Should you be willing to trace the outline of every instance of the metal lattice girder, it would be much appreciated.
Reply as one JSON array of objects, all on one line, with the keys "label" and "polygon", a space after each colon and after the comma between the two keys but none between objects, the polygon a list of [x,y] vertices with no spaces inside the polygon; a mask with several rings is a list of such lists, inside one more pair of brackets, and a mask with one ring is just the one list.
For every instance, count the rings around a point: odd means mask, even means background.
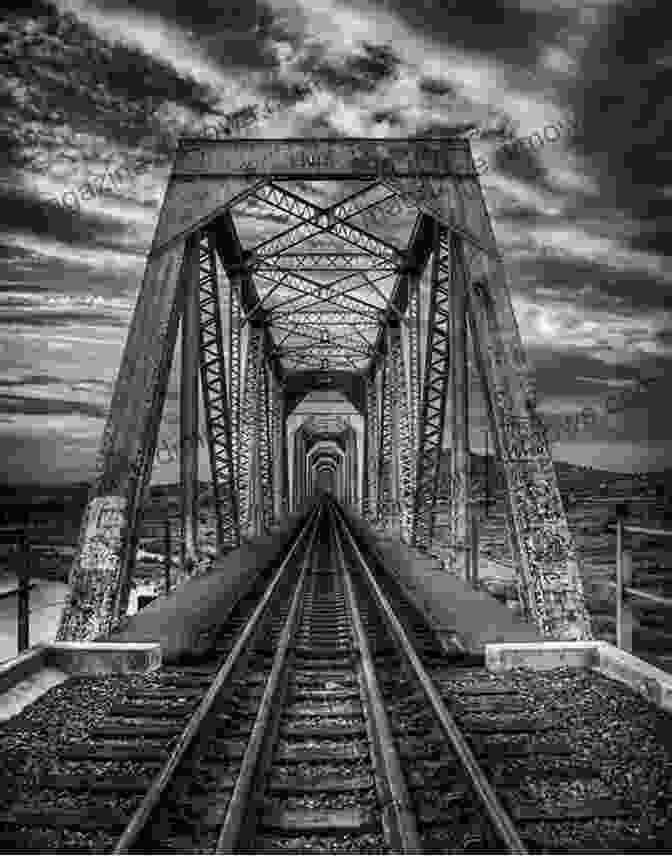
[{"label": "metal lattice girder", "polygon": [[200,315],[200,364],[204,406],[219,549],[232,549],[240,544],[240,534],[233,450],[231,416],[230,412],[231,400],[227,390],[225,353],[215,253],[210,236],[205,234],[200,243],[200,275],[199,279]]},{"label": "metal lattice girder", "polygon": [[254,326],[249,329],[249,334],[241,399],[239,456],[240,455],[239,479],[240,515],[241,533],[256,534],[258,505],[259,457],[258,447],[260,424],[259,413],[260,391],[259,386],[260,376],[259,367],[263,354],[263,334],[260,328]]},{"label": "metal lattice girder", "polygon": [[545,636],[557,638],[591,638],[590,619],[585,607],[576,546],[569,530],[556,476],[544,430],[533,406],[517,376],[516,369],[507,358],[504,332],[505,312],[500,310],[511,299],[499,289],[497,282],[482,280],[469,291],[468,308],[477,363],[483,382],[491,427],[506,480],[507,520],[514,559],[519,570],[518,580],[521,603]]},{"label": "metal lattice girder", "polygon": [[452,348],[451,373],[451,442],[450,521],[451,561],[455,571],[466,579],[470,569],[470,538],[471,534],[469,416],[466,298],[467,285],[462,240],[454,233],[450,236],[451,282],[451,344]]},{"label": "metal lattice girder", "polygon": [[416,472],[418,429],[419,393],[419,279],[415,277],[410,284],[406,323],[400,327],[403,348],[402,349],[404,387],[406,395],[402,396],[399,427],[400,435],[400,487],[401,491],[400,504],[400,533],[403,541],[410,544],[413,536],[413,514],[416,491]]},{"label": "metal lattice girder", "polygon": [[323,232],[329,232],[335,236],[369,254],[393,261],[401,260],[402,255],[399,249],[393,245],[376,237],[364,229],[348,224],[347,220],[356,215],[359,211],[342,202],[323,208],[313,204],[298,195],[276,185],[269,184],[255,192],[257,197],[302,221],[300,225],[287,230],[277,237],[259,244],[254,250],[256,257],[274,255],[299,244]]},{"label": "metal lattice girder", "polygon": [[[371,312],[371,303],[355,297],[350,293],[368,285],[368,283],[358,283],[341,290],[332,290],[332,286],[303,276],[273,271],[264,271],[263,278],[275,283],[281,283],[282,287],[310,299],[299,307],[294,307],[289,314],[296,312],[298,308],[304,310],[320,304],[332,305],[361,317],[377,320],[376,311]],[[278,309],[274,308],[269,313],[271,318],[283,317],[282,305],[281,303]]]},{"label": "metal lattice girder", "polygon": [[433,257],[429,304],[429,310],[423,390],[420,414],[413,538],[414,543],[427,549],[431,544],[433,534],[435,506],[443,444],[450,361],[450,276],[440,276],[440,227],[437,222]]},{"label": "metal lattice girder", "polygon": [[386,527],[393,510],[392,457],[394,453],[392,419],[393,421],[394,392],[390,358],[388,350],[381,367],[382,382],[378,468],[378,497],[377,522]]},{"label": "metal lattice girder", "polygon": [[69,591],[57,634],[58,641],[92,639],[109,634],[126,611],[137,538],[137,527],[142,498],[149,482],[177,334],[182,303],[181,294],[184,243],[180,242],[148,264],[127,338],[98,457],[98,475],[83,517],[78,551],[69,574]]},{"label": "metal lattice girder", "polygon": [[388,392],[387,396],[389,415],[389,441],[390,449],[388,458],[389,464],[389,498],[385,512],[386,522],[388,526],[397,520],[397,513],[400,507],[399,501],[401,473],[401,457],[408,457],[408,443],[404,446],[402,438],[402,422],[407,421],[409,414],[405,399],[405,384],[401,332],[398,324],[389,324],[387,338],[386,371]]},{"label": "metal lattice girder", "polygon": [[284,391],[271,371],[270,377],[271,409],[271,429],[272,451],[273,481],[273,514],[274,520],[279,519],[285,509],[284,502],[286,496],[285,473],[284,413],[285,407]]},{"label": "metal lattice girder", "polygon": [[394,417],[396,448],[392,455],[393,467],[396,474],[396,499],[395,506],[400,512],[399,522],[401,527],[405,505],[413,499],[409,492],[409,481],[415,469],[415,460],[413,452],[412,417],[409,407],[407,382],[404,367],[403,343],[400,326],[394,325],[389,327],[388,356],[391,384],[391,402]]},{"label": "metal lattice girder", "polygon": [[355,270],[396,272],[400,267],[395,262],[361,253],[331,252],[319,252],[292,253],[288,252],[262,256],[253,261],[250,266],[255,270],[293,271],[297,270],[310,271],[336,271]]},{"label": "metal lattice girder", "polygon": [[367,378],[365,385],[365,454],[364,463],[365,471],[364,475],[365,483],[363,502],[363,514],[370,523],[374,521],[377,504],[377,405],[376,384],[375,377]]},{"label": "metal lattice girder", "polygon": [[[359,329],[377,329],[379,322],[377,317],[368,321],[361,318],[359,314],[340,313],[335,311],[312,312],[306,312],[296,313],[296,318],[304,326],[312,326],[320,328],[338,324],[358,325]],[[286,317],[290,318],[293,316],[288,313]]]},{"label": "metal lattice girder", "polygon": [[271,390],[268,365],[262,356],[259,366],[260,378],[260,390],[259,413],[260,422],[259,431],[259,449],[261,476],[261,511],[264,528],[267,532],[273,523],[274,478],[273,480],[272,414]]},{"label": "metal lattice girder", "polygon": [[229,286],[226,290],[228,302],[228,327],[229,357],[228,362],[232,443],[231,443],[235,484],[239,486],[240,472],[240,423],[242,380],[242,347],[240,290],[237,276],[232,276],[229,280]]},{"label": "metal lattice girder", "polygon": [[181,557],[183,574],[190,575],[199,559],[198,538],[199,508],[198,451],[199,421],[199,369],[200,347],[200,288],[199,283],[202,273],[200,245],[200,233],[196,232],[187,239],[185,249],[183,298],[180,385],[179,389],[180,407],[180,421],[179,426],[180,448],[179,460],[181,507]]}]

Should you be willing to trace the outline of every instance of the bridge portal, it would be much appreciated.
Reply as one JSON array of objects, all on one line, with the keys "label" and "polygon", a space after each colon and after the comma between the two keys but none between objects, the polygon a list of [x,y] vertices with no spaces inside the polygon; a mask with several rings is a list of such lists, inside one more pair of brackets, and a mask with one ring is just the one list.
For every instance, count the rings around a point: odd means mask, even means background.
[{"label": "bridge portal", "polygon": [[[71,573],[71,593],[59,630],[59,639],[86,639],[109,633],[125,613],[138,537],[138,520],[150,479],[173,354],[180,335],[180,471],[184,562],[188,569],[198,563],[198,408],[202,397],[219,551],[226,551],[265,531],[291,509],[300,508],[316,491],[330,490],[379,529],[423,550],[432,546],[440,469],[450,447],[450,564],[462,576],[469,564],[472,505],[470,467],[470,375],[477,375],[506,486],[508,528],[522,606],[546,637],[590,639],[576,546],[567,524],[548,444],[535,409],[535,390],[513,311],[502,263],[467,140],[452,137],[420,139],[182,139],[169,181],[119,371],[99,457],[98,474],[83,521],[80,545]],[[297,418],[293,415],[308,395],[321,391],[336,392],[351,410],[348,419]]]}]

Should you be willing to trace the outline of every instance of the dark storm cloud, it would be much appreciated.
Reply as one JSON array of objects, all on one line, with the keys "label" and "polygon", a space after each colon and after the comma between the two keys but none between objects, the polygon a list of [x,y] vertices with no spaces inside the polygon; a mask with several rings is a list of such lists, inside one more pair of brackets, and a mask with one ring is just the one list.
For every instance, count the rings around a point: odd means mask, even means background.
[{"label": "dark storm cloud", "polygon": [[268,4],[254,0],[211,0],[207,3],[177,3],[164,0],[140,0],[131,4],[118,0],[105,0],[105,11],[123,12],[127,10],[158,16],[187,33],[193,34],[194,43],[223,67],[235,67],[263,70],[279,65],[275,47],[278,41],[292,41],[292,37],[278,20]]},{"label": "dark storm cloud", "polygon": [[496,148],[493,161],[495,169],[500,173],[533,185],[546,185],[547,173],[542,164],[537,150],[519,145],[510,145],[504,144]]},{"label": "dark storm cloud", "polygon": [[431,95],[436,95],[441,96],[451,94],[449,95],[456,96],[456,91],[450,83],[433,78],[423,77],[418,82],[418,87],[421,92]]},{"label": "dark storm cloud", "polygon": [[106,217],[80,213],[61,206],[54,201],[35,198],[8,188],[0,188],[0,228],[4,227],[9,231],[29,232],[39,236],[47,237],[67,243],[90,247],[98,243],[103,236],[120,237],[125,233],[125,226]]},{"label": "dark storm cloud", "polygon": [[469,52],[493,55],[519,66],[535,67],[545,44],[555,41],[558,33],[576,14],[575,10],[567,11],[557,7],[541,11],[522,7],[518,0],[453,0],[448,4],[443,0],[386,0],[386,4],[392,8],[414,28],[453,48],[457,47]]},{"label": "dark storm cloud", "polygon": [[[551,289],[564,296],[572,303],[576,303],[580,293],[580,305],[586,308],[624,312],[629,308],[643,312],[663,309],[666,304],[666,293],[658,279],[643,272],[616,270],[598,262],[585,259],[558,256],[546,253],[517,262],[522,272],[531,271],[537,272],[536,282],[546,289]],[[589,286],[588,292],[582,292],[583,286]]]},{"label": "dark storm cloud", "polygon": [[0,394],[0,412],[7,414],[45,415],[68,415],[77,414],[94,418],[106,418],[108,412],[105,408],[84,402],[76,402],[53,399],[32,398],[27,396],[21,396],[5,394]]},{"label": "dark storm cloud", "polygon": [[15,324],[46,327],[79,325],[83,324],[92,325],[101,324],[107,326],[113,325],[125,328],[129,325],[127,317],[117,318],[110,314],[95,312],[53,312],[46,310],[42,311],[32,308],[23,312],[6,312],[0,306],[0,325]]},{"label": "dark storm cloud", "polygon": [[[17,98],[9,87],[5,93],[3,106],[19,119],[4,128],[3,132],[13,146],[12,161],[18,166],[25,165],[24,147],[38,145],[54,148],[55,155],[63,139],[40,139],[27,124],[36,120],[54,123],[68,128],[69,133],[95,134],[134,146],[146,137],[154,113],[167,100],[201,113],[208,112],[216,97],[205,87],[179,74],[167,63],[145,54],[141,49],[118,42],[111,43],[101,39],[85,24],[69,13],[61,14],[50,3],[34,3],[32,11],[22,8],[7,18],[8,33],[0,47],[4,64],[4,73],[21,84],[21,99]],[[154,127],[154,132],[159,136],[160,128]]]},{"label": "dark storm cloud", "polygon": [[372,114],[371,118],[373,122],[380,123],[386,122],[393,126],[402,127],[406,123],[400,110],[379,110],[381,111],[376,111]]},{"label": "dark storm cloud", "polygon": [[401,61],[392,48],[386,45],[375,45],[364,41],[358,54],[347,56],[342,62],[336,63],[325,58],[323,49],[314,48],[300,63],[298,68],[320,87],[347,96],[362,92],[371,93],[383,82],[395,78]]},{"label": "dark storm cloud", "polygon": [[296,83],[283,80],[276,75],[271,75],[260,82],[259,89],[260,95],[265,96],[270,100],[284,106],[290,106],[299,102],[308,96],[314,87],[307,83]]},{"label": "dark storm cloud", "polygon": [[63,379],[58,377],[47,375],[42,375],[28,374],[23,376],[18,380],[1,380],[0,384],[5,387],[17,387],[30,385],[33,386],[37,385],[41,386],[44,385],[60,384],[65,383]]},{"label": "dark storm cloud", "polygon": [[580,84],[572,93],[574,109],[580,120],[583,132],[577,146],[588,158],[598,180],[602,199],[627,212],[642,225],[640,233],[632,242],[634,248],[672,255],[670,197],[663,195],[662,188],[672,186],[672,160],[669,155],[669,136],[672,123],[672,63],[669,56],[669,19],[667,6],[655,0],[645,0],[634,4],[614,4],[602,10],[602,18],[587,49],[583,52],[578,78]]}]

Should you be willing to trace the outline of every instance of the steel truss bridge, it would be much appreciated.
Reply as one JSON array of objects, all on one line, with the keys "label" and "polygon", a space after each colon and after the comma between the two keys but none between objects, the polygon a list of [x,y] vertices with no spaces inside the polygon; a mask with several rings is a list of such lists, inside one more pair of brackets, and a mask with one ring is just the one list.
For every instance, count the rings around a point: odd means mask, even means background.
[{"label": "steel truss bridge", "polygon": [[[493,232],[468,142],[458,138],[398,139],[189,139],[182,139],[164,199],[119,372],[99,455],[98,474],[84,517],[79,549],[71,573],[71,594],[58,632],[61,639],[88,639],[109,633],[125,613],[138,539],[139,516],[150,480],[175,345],[181,335],[180,429],[183,556],[188,568],[198,562],[198,469],[199,393],[204,411],[219,550],[227,551],[266,531],[290,511],[301,509],[314,493],[325,489],[362,513],[371,525],[423,550],[432,544],[442,449],[451,448],[450,540],[455,572],[465,574],[470,534],[469,340],[485,403],[489,427],[505,478],[508,528],[523,608],[548,638],[590,639],[576,546],[569,530],[548,445],[535,409],[535,393]],[[348,420],[325,415],[296,420],[302,400],[325,390],[348,401],[357,418]],[[394,203],[397,217],[384,215]]]}]

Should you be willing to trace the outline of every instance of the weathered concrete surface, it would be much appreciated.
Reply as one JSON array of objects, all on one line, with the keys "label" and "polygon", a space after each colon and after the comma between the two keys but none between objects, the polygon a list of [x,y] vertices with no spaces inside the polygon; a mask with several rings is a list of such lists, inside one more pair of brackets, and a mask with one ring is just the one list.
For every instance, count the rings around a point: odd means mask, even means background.
[{"label": "weathered concrete surface", "polygon": [[39,644],[0,665],[0,722],[10,719],[50,689],[64,682],[73,674],[100,675],[153,671],[161,666],[161,651],[159,645],[150,643],[115,644],[113,643],[67,643]]},{"label": "weathered concrete surface", "polygon": [[489,670],[495,672],[508,671],[517,668],[523,668],[541,671],[565,667],[576,668],[592,668],[598,664],[599,642],[559,642],[490,644],[486,646],[486,665]]},{"label": "weathered concrete surface", "polygon": [[606,642],[601,642],[598,647],[597,654],[598,661],[594,668],[599,672],[613,679],[626,684],[658,707],[668,711],[672,711],[672,674],[643,661],[630,653],[622,650]]},{"label": "weathered concrete surface", "polygon": [[513,614],[510,609],[485,592],[475,590],[467,583],[446,571],[439,561],[398,541],[376,535],[360,518],[350,513],[349,519],[366,544],[377,553],[381,561],[392,575],[399,581],[411,600],[443,638],[449,639],[453,636],[470,653],[485,654],[486,644],[500,642],[541,642],[542,638],[535,627]]},{"label": "weathered concrete surface", "polygon": [[207,651],[214,631],[227,617],[237,601],[249,591],[259,573],[278,559],[304,517],[292,514],[270,535],[256,538],[244,544],[238,549],[215,561],[209,571],[201,576],[187,580],[167,596],[158,598],[134,616],[130,617],[124,627],[110,637],[110,641],[127,642],[159,642],[164,663],[171,662],[186,654],[198,654]]},{"label": "weathered concrete surface", "polygon": [[0,665],[0,693],[3,693],[21,681],[28,678],[46,665],[46,648],[42,645],[37,645],[8,660]]},{"label": "weathered concrete surface", "polygon": [[46,657],[48,665],[72,674],[102,675],[107,674],[124,674],[132,672],[148,672],[158,669],[161,665],[161,648],[157,643],[147,642],[114,643],[108,642],[74,642],[70,643],[55,643],[47,646]]}]

